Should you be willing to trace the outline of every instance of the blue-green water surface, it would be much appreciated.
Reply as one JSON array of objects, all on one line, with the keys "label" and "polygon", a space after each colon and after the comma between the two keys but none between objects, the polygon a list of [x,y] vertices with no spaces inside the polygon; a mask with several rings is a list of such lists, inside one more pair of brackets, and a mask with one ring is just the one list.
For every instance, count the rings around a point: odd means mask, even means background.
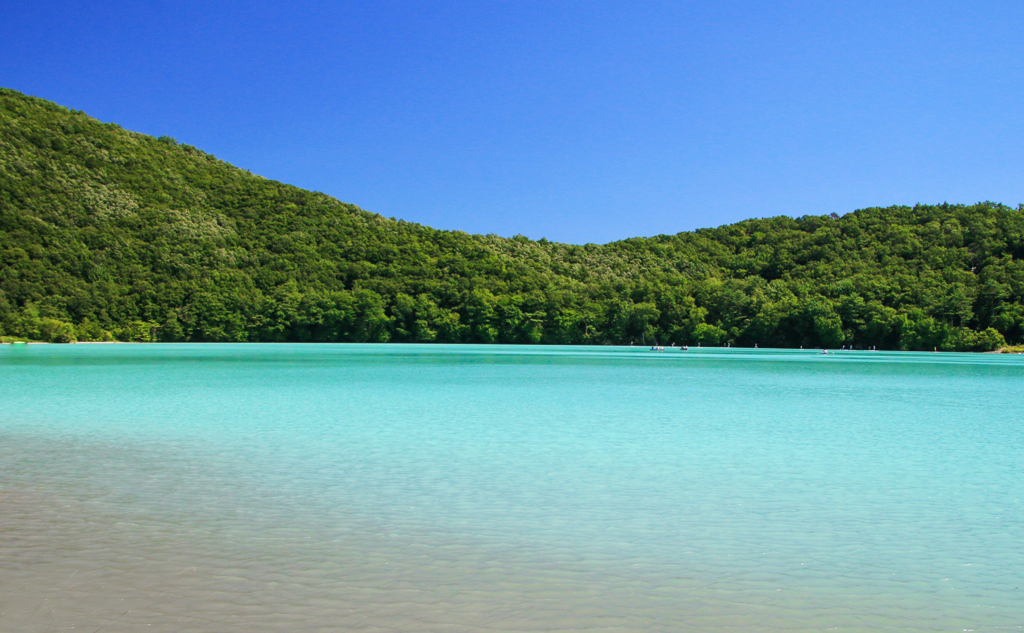
[{"label": "blue-green water surface", "polygon": [[0,631],[290,631],[1018,631],[1024,626],[1024,357],[1003,355],[700,349],[653,352],[637,348],[367,345],[0,345]]}]

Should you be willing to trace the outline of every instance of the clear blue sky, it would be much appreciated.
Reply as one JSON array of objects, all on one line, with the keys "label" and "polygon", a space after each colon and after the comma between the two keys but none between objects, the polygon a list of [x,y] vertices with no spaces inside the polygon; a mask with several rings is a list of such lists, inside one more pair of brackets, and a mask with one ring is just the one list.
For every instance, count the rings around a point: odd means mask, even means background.
[{"label": "clear blue sky", "polygon": [[336,196],[368,210],[441,228],[584,243],[690,230],[755,217],[849,212],[866,206],[991,200],[1017,205],[1024,194],[1024,2],[909,2],[862,0],[854,2],[378,2],[7,2],[0,14],[0,85],[61,103],[137,131],[176,138],[264,176]]}]

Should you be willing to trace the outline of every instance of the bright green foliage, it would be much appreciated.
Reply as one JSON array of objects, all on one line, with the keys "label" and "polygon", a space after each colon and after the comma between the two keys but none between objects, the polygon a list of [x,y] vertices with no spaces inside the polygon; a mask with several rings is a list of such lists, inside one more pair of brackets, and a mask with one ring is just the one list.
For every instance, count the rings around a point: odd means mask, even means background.
[{"label": "bright green foliage", "polygon": [[871,208],[839,216],[775,217],[670,236],[631,239],[606,245],[573,245],[443,231],[372,214],[324,195],[264,179],[166,137],[152,138],[10,90],[0,89],[0,335],[55,341],[105,340],[455,342],[594,344],[604,343],[862,347],[985,351],[1024,341],[1024,209],[992,204]]}]

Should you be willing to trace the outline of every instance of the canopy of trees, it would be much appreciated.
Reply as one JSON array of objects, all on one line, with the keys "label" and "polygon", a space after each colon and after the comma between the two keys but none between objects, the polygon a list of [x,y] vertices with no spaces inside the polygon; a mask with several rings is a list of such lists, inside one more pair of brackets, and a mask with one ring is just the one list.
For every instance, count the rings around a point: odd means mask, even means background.
[{"label": "canopy of trees", "polygon": [[153,138],[11,90],[0,88],[0,334],[46,340],[465,342],[488,343],[760,345],[981,351],[1024,342],[1024,210],[992,203],[863,209],[843,216],[774,217],[690,232],[597,245],[576,245],[444,231],[376,215],[326,196],[262,178],[167,137]]}]

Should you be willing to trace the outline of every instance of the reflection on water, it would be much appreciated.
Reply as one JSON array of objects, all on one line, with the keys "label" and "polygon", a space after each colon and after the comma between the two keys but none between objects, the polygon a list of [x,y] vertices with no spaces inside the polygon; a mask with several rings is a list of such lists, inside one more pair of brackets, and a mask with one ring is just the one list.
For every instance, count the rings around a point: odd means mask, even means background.
[{"label": "reflection on water", "polygon": [[458,346],[259,345],[0,346],[0,631],[284,631],[289,630],[464,631],[822,631],[1018,630],[1024,623],[1024,488],[1020,460],[1024,433],[1016,403],[1024,372],[1020,356],[856,353],[833,356],[766,350],[708,350],[656,353],[633,349]]}]

